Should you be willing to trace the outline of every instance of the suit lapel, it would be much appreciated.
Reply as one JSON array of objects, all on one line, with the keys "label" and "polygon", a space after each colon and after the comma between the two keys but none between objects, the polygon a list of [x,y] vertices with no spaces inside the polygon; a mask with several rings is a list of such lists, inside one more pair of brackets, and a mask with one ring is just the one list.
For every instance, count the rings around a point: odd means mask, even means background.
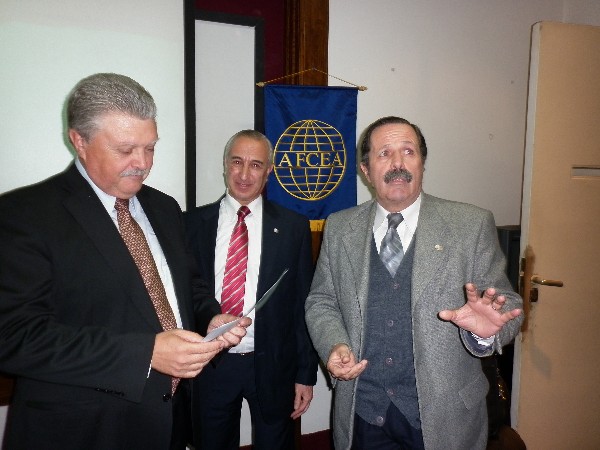
[{"label": "suit lapel", "polygon": [[263,199],[262,236],[262,242],[260,267],[258,284],[257,289],[257,299],[259,299],[280,275],[284,268],[271,263],[280,260],[277,256],[279,250],[286,247],[283,241],[281,242],[282,237],[280,231],[285,225],[279,219],[276,210],[269,201]]},{"label": "suit lapel", "polygon": [[447,263],[448,257],[448,251],[451,245],[449,230],[443,217],[439,214],[434,201],[429,195],[423,193],[423,199],[421,205],[416,233],[415,234],[415,251],[413,272],[412,279],[412,287],[413,309],[418,303],[425,288],[439,270],[442,267]]},{"label": "suit lapel", "polygon": [[[372,230],[374,222],[376,209],[376,202],[372,200],[357,211],[357,214],[349,220],[349,232],[344,235],[342,239],[343,244],[348,256],[349,263],[356,283],[355,287],[359,303],[358,307],[361,314],[365,309],[368,295],[370,258],[371,246],[373,235]],[[365,234],[365,227],[368,229]]]},{"label": "suit lapel", "polygon": [[208,283],[211,292],[214,294],[215,290],[214,263],[215,265],[215,250],[218,227],[219,214],[221,198],[216,202],[205,207],[201,210],[201,214],[198,221],[193,221],[193,227],[198,227],[198,239],[202,240],[203,244],[201,249],[195,248],[192,250],[200,262],[203,273],[210,274],[204,281]]},{"label": "suit lapel", "polygon": [[[89,237],[112,271],[107,280],[121,286],[139,310],[142,317],[146,319],[151,326],[160,329],[160,325],[157,316],[138,270],[119,233],[117,228],[108,214],[92,188],[78,172],[73,165],[66,173],[66,181],[71,194],[64,201],[65,208],[69,211],[81,226],[84,233]],[[99,266],[97,270],[102,270]]]},{"label": "suit lapel", "polygon": [[211,208],[207,210],[203,218],[206,226],[206,238],[209,244],[208,247],[211,250],[204,253],[207,260],[207,264],[211,269],[211,273],[214,272],[215,255],[215,251],[217,236],[219,215],[220,202],[214,203]]}]

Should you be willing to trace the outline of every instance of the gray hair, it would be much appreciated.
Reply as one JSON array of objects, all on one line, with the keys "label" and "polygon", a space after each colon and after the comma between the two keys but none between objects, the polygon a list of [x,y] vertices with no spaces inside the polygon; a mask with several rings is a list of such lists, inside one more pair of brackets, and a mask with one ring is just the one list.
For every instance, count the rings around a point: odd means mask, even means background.
[{"label": "gray hair", "polygon": [[244,137],[258,141],[262,141],[267,145],[268,151],[268,160],[271,164],[273,161],[273,147],[269,139],[265,135],[258,131],[249,129],[247,130],[243,130],[238,132],[231,137],[226,144],[223,155],[223,163],[225,167],[227,160],[230,153],[231,149],[238,139]]},{"label": "gray hair", "polygon": [[126,76],[112,73],[99,73],[87,77],[78,82],[67,98],[67,125],[69,129],[74,129],[88,142],[99,129],[99,120],[106,114],[112,112],[120,112],[144,120],[150,119],[155,120],[156,116],[156,106],[152,97],[141,85],[134,80]]}]

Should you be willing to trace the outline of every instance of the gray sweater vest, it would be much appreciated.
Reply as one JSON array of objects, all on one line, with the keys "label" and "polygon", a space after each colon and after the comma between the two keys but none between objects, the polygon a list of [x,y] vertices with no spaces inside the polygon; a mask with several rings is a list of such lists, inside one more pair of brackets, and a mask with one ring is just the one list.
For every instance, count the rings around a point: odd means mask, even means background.
[{"label": "gray sweater vest", "polygon": [[359,377],[356,398],[356,413],[366,422],[376,425],[383,425],[387,410],[391,401],[406,418],[413,428],[420,429],[420,424],[413,353],[411,302],[411,279],[413,267],[415,237],[409,247],[394,278],[388,273],[377,252],[374,240],[371,247],[369,292],[367,302],[364,351],[362,358],[368,360],[367,368]]}]

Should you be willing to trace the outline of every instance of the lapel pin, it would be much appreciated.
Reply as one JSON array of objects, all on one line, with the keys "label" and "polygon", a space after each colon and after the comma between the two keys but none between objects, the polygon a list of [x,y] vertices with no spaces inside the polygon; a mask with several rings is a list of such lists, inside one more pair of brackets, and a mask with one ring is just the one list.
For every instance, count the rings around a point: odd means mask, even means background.
[{"label": "lapel pin", "polygon": [[273,232],[274,230],[274,233],[279,233],[279,230],[276,228],[274,228]]},{"label": "lapel pin", "polygon": [[443,249],[443,247],[444,246],[437,244],[434,246],[435,250],[440,251],[444,250]]}]

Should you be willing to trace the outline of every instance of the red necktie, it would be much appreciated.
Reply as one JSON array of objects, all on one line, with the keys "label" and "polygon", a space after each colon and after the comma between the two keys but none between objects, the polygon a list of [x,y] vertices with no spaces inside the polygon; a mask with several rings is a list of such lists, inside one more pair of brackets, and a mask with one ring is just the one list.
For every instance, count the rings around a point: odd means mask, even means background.
[{"label": "red necktie", "polygon": [[[116,199],[115,208],[117,211],[117,219],[120,233],[142,277],[145,286],[148,292],[159,319],[160,324],[165,331],[172,329],[177,328],[176,320],[167,298],[166,292],[147,241],[141,228],[131,215],[129,209],[129,199]],[[174,394],[180,379],[178,378],[172,378],[172,394]]]},{"label": "red necktie", "polygon": [[229,245],[226,262],[221,299],[221,306],[222,312],[239,316],[242,314],[243,308],[248,255],[248,233],[246,224],[244,219],[251,211],[245,206],[241,206],[238,211],[238,219],[233,229]]}]

